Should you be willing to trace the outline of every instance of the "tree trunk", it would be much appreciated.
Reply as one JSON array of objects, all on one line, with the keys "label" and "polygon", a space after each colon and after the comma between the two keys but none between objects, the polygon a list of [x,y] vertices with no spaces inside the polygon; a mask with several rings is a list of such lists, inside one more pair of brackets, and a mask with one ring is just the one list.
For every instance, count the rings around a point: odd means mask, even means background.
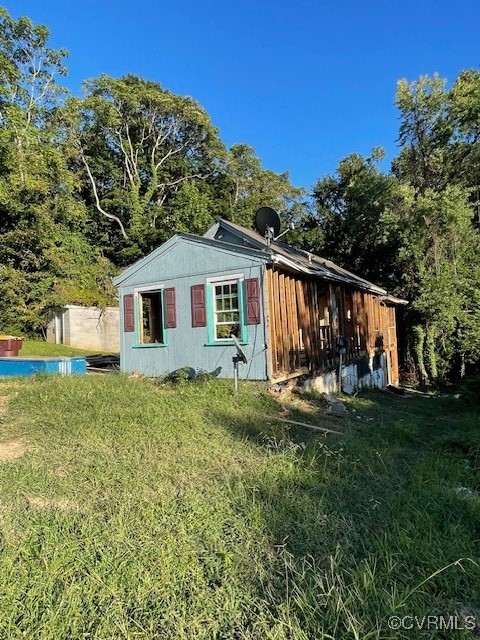
[{"label": "tree trunk", "polygon": [[434,323],[430,323],[427,325],[426,332],[425,341],[428,370],[430,374],[430,378],[434,381],[438,379],[438,371],[436,353],[435,346],[436,328]]},{"label": "tree trunk", "polygon": [[417,366],[418,376],[421,384],[425,385],[429,383],[428,376],[424,361],[424,355],[425,333],[424,328],[420,325],[415,325],[412,329],[414,341],[414,352]]}]

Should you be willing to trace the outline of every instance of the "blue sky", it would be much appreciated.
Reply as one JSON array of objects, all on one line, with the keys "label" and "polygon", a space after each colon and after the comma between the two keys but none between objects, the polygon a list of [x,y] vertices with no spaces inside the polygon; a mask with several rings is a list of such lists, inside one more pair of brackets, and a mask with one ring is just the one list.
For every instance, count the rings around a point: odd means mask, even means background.
[{"label": "blue sky", "polygon": [[51,28],[51,45],[69,49],[67,86],[78,95],[83,80],[104,73],[117,76],[132,72],[161,83],[167,89],[194,97],[206,108],[226,145],[242,141],[254,146],[265,167],[279,172],[289,171],[295,185],[311,187],[318,177],[334,172],[339,160],[354,151],[367,155],[374,146],[383,145],[387,151],[386,168],[397,151],[398,115],[394,105],[396,80],[405,77],[410,80],[436,72],[452,81],[460,70],[480,65],[479,0],[362,0],[315,1],[311,0],[192,0],[176,1],[76,0],[4,0],[4,5],[14,18],[24,15]]}]

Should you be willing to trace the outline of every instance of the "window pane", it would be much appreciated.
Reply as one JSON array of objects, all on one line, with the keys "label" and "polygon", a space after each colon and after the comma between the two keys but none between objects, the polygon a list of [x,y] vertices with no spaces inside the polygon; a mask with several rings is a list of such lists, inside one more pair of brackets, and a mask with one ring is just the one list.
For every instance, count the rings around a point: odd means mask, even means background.
[{"label": "window pane", "polygon": [[240,326],[237,324],[236,324],[229,325],[230,329],[229,328],[230,334],[231,334],[235,335],[238,339],[239,338],[241,337]]},{"label": "window pane", "polygon": [[240,337],[240,326],[235,323],[231,323],[227,324],[216,325],[216,339],[226,339],[230,338],[231,334],[235,335],[236,337]]},{"label": "window pane", "polygon": [[216,330],[216,338],[219,339],[225,339],[230,337],[230,334],[229,325],[217,325]]}]

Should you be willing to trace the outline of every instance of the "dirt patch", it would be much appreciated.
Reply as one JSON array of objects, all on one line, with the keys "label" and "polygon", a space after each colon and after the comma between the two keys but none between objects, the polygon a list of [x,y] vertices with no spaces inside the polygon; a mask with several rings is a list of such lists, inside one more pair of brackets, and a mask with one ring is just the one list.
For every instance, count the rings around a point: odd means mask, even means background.
[{"label": "dirt patch", "polygon": [[69,470],[64,467],[58,467],[53,469],[49,472],[52,477],[56,478],[60,478],[65,477],[69,475]]},{"label": "dirt patch", "polygon": [[27,447],[25,438],[17,438],[6,441],[0,443],[0,463],[10,462],[19,458],[23,456],[27,451]]},{"label": "dirt patch", "polygon": [[273,395],[281,405],[285,405],[289,409],[294,409],[306,413],[318,412],[320,409],[323,414],[323,407],[321,403],[312,398],[302,396],[295,392],[293,387],[287,386],[279,392],[275,390],[270,390],[271,395]]},{"label": "dirt patch", "polygon": [[0,414],[4,412],[8,398],[8,396],[0,396]]},{"label": "dirt patch", "polygon": [[73,502],[65,498],[61,498],[51,499],[40,496],[31,495],[27,495],[26,498],[29,506],[35,509],[41,510],[45,509],[54,510],[59,510],[63,511],[68,510],[72,510],[77,509]]}]

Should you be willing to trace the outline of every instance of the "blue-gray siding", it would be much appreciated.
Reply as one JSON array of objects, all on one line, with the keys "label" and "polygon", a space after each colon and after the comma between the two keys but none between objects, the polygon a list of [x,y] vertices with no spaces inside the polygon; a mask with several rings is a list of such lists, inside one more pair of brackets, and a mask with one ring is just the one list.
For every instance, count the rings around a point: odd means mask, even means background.
[{"label": "blue-gray siding", "polygon": [[[247,343],[243,348],[249,360],[248,365],[240,365],[240,377],[259,380],[267,379],[265,322],[264,318],[263,283],[264,265],[261,257],[196,242],[180,237],[175,243],[167,243],[166,249],[141,265],[138,270],[119,284],[121,319],[121,366],[123,371],[129,372],[136,371],[144,375],[155,377],[185,366],[204,371],[217,372],[220,377],[232,377],[232,358],[236,349],[231,345],[208,345],[208,327],[192,327],[191,306],[191,285],[206,284],[208,278],[225,275],[242,274],[245,278],[259,278],[260,284],[262,314],[260,324],[247,325]],[[123,332],[123,295],[134,294],[138,288],[155,286],[176,288],[177,327],[165,330],[166,346],[138,346],[137,332]]]}]

